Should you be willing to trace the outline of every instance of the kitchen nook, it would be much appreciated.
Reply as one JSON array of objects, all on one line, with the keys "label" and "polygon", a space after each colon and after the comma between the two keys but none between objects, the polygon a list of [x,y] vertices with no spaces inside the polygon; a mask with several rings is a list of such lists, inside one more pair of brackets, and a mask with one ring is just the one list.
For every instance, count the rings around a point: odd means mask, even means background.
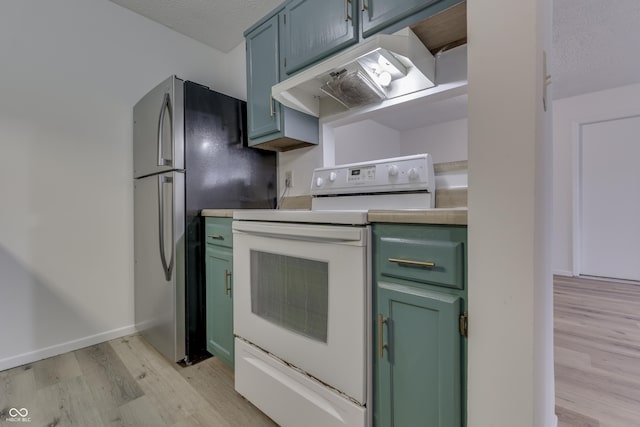
[{"label": "kitchen nook", "polygon": [[1,173],[12,184],[0,224],[1,320],[0,353],[0,424],[27,420],[43,425],[398,427],[555,426],[549,230],[550,192],[546,52],[549,48],[550,0],[511,2],[459,0],[326,0],[210,1],[217,23],[201,26],[198,12],[183,16],[181,30],[173,20],[185,5],[129,0],[59,0],[45,4],[30,0],[0,5],[0,51],[7,52],[6,80],[0,105],[0,154],[9,160]]}]

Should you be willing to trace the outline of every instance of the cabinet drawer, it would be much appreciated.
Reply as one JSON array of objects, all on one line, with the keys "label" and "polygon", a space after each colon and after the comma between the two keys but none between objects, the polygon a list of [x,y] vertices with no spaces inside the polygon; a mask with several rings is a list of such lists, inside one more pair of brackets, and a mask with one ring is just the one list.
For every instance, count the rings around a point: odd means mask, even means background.
[{"label": "cabinet drawer", "polygon": [[205,219],[205,241],[207,244],[211,244],[228,247],[233,247],[232,222],[232,218],[222,218],[210,217]]},{"label": "cabinet drawer", "polygon": [[398,278],[413,281],[434,284],[452,288],[464,289],[464,243],[459,241],[451,241],[423,238],[411,238],[381,237],[378,242],[378,259],[379,271],[382,276]]}]

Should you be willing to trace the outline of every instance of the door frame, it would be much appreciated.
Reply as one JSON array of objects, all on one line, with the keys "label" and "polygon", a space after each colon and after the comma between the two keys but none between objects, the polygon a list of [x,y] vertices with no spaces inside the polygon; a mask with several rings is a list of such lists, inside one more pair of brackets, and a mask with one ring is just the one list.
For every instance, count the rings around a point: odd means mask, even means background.
[{"label": "door frame", "polygon": [[582,219],[581,199],[582,189],[582,130],[585,125],[595,124],[640,117],[640,113],[622,114],[615,114],[603,112],[603,113],[572,122],[572,192],[572,265],[572,272],[573,276],[578,277],[582,276],[581,269]]}]

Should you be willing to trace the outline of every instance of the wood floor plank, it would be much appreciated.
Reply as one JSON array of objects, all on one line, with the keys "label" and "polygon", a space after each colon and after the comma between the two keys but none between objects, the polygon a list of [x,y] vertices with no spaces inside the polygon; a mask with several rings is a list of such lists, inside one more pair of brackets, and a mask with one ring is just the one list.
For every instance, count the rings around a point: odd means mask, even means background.
[{"label": "wood floor plank", "polygon": [[118,425],[125,427],[165,427],[166,424],[159,414],[157,409],[147,396],[142,396],[121,406],[119,409],[120,416],[118,420]]},{"label": "wood floor plank", "polygon": [[583,369],[587,369],[592,366],[591,356],[583,352],[577,351],[570,349],[564,348],[556,345],[554,349],[554,359],[556,364],[562,364],[560,365],[579,367]]},{"label": "wood floor plank", "polygon": [[186,419],[180,420],[171,427],[206,427],[210,426],[221,427],[233,427],[246,425],[252,427],[256,424],[246,424],[238,417],[239,413],[235,412],[220,413],[211,406],[204,406],[196,412]]},{"label": "wood floor plank", "polygon": [[[217,358],[211,358],[192,366],[180,369],[180,374],[208,401],[211,406],[221,413],[235,413],[236,425],[257,427],[277,425],[234,390],[233,371]],[[216,378],[215,382],[209,379]]]},{"label": "wood floor plank", "polygon": [[586,417],[597,420],[604,427],[636,427],[638,418],[637,412],[627,407],[622,407],[607,401],[602,400],[599,396],[591,391],[582,389],[569,383],[558,382],[560,389],[556,391],[556,404],[571,410]]},{"label": "wood floor plank", "polygon": [[588,417],[576,412],[570,410],[561,406],[556,405],[556,414],[558,417],[558,427],[600,427],[600,422],[593,418]]},{"label": "wood floor plank", "polygon": [[33,371],[30,367],[28,369],[18,368],[6,373],[0,380],[0,420],[3,421],[9,416],[9,410],[12,408],[20,409],[25,408],[29,409],[33,407],[33,402],[37,389]]},{"label": "wood floor plank", "polygon": [[108,342],[100,344],[79,350],[74,352],[83,373],[90,383],[93,385],[92,390],[96,395],[98,399],[112,402],[115,407],[120,406],[128,402],[136,399],[144,394],[142,390]]},{"label": "wood floor plank", "polygon": [[592,366],[627,378],[634,378],[638,385],[640,383],[640,357],[636,356],[629,356],[617,353],[600,351],[591,351]]},{"label": "wood floor plank", "polygon": [[32,419],[31,425],[48,426],[90,426],[101,427],[105,426],[100,415],[99,406],[90,392],[90,388],[83,376],[77,376],[37,390],[36,399],[29,415]]},{"label": "wood floor plank", "polygon": [[115,352],[125,364],[130,372],[153,405],[157,408],[162,419],[168,425],[174,425],[179,421],[189,417],[209,405],[206,401],[172,366],[165,358],[148,344],[141,337],[136,335],[110,342]]},{"label": "wood floor plank", "polygon": [[82,371],[79,365],[74,352],[70,352],[43,360],[33,365],[33,370],[37,388],[45,387],[60,382],[60,381],[82,375]]},{"label": "wood floor plank", "polygon": [[569,366],[557,365],[556,372],[556,377],[560,382],[564,381],[580,388],[585,391],[590,391],[600,396],[602,401],[607,401],[614,402],[622,407],[640,408],[640,390],[637,386],[637,382],[633,378],[618,376],[614,376],[607,372],[594,369],[585,370]]},{"label": "wood floor plank", "polygon": [[611,427],[627,427],[640,425],[640,284],[612,282],[579,278],[554,277],[554,328],[556,401],[560,427],[579,427],[588,426]]},{"label": "wood floor plank", "polygon": [[0,381],[1,381],[12,376],[32,369],[33,368],[32,364],[26,364],[17,367],[2,371],[0,371]]},{"label": "wood floor plank", "polygon": [[602,329],[589,326],[577,326],[558,323],[554,331],[555,336],[559,341],[580,343],[587,347],[604,351],[611,351],[618,352],[632,356],[640,354],[640,336],[636,338],[632,335],[621,333],[614,331],[607,331]]}]

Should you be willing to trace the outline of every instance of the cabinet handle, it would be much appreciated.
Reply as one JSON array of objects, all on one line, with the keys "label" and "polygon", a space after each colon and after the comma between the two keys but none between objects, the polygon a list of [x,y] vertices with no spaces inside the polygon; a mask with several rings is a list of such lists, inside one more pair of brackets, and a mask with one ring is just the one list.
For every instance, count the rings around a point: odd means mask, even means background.
[{"label": "cabinet handle", "polygon": [[273,103],[273,97],[270,95],[269,105],[270,109],[270,116],[273,117],[275,113]]},{"label": "cabinet handle", "polygon": [[349,6],[351,2],[351,0],[345,0],[345,13],[346,17],[345,18],[345,23],[353,18],[349,15]]},{"label": "cabinet handle", "polygon": [[224,240],[224,236],[216,234],[211,234],[207,236],[210,238],[220,240]]},{"label": "cabinet handle", "polygon": [[382,314],[378,314],[377,318],[378,324],[378,352],[379,358],[382,358],[384,354],[384,348],[388,349],[388,345],[383,343],[383,324],[388,324],[387,320],[389,319],[384,318]]},{"label": "cabinet handle", "polygon": [[367,10],[368,10],[368,4],[367,6],[366,0],[361,0],[362,2],[362,7],[361,11],[364,12]]},{"label": "cabinet handle", "polygon": [[231,292],[230,279],[232,273],[225,269],[224,277],[225,285],[225,293],[226,295],[230,295]]},{"label": "cabinet handle", "polygon": [[388,261],[394,263],[401,265],[415,266],[427,268],[433,268],[436,266],[435,262],[427,261],[419,261],[409,260],[394,258],[389,258]]}]

